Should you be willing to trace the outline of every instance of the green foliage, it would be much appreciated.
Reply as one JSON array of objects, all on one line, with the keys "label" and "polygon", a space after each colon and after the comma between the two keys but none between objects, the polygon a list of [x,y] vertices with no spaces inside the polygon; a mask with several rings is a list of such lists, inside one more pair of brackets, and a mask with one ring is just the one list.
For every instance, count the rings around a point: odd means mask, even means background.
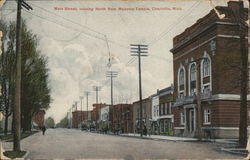
[{"label": "green foliage", "polygon": [[[48,109],[51,102],[50,91],[48,84],[48,73],[49,71],[47,67],[48,59],[43,55],[41,55],[40,51],[37,49],[39,44],[37,36],[34,34],[28,28],[25,21],[22,21],[22,40],[21,49],[22,59],[21,66],[22,64],[21,94],[21,106],[22,128],[25,130],[31,130],[31,120],[33,115],[37,112],[42,109]],[[1,74],[3,75],[1,80],[2,82],[7,80],[10,87],[8,90],[10,95],[8,96],[10,97],[9,106],[13,106],[14,104],[15,89],[14,86],[16,85],[10,85],[15,82],[15,60],[16,58],[15,53],[15,49],[16,27],[14,22],[8,23],[0,22],[0,27],[6,29],[3,29],[4,33],[5,46],[4,53],[9,56],[8,64],[1,61],[1,70],[7,68],[8,70],[4,72],[7,75]],[[0,102],[3,102],[3,98],[0,97]],[[6,106],[6,103],[2,103],[0,104]],[[5,108],[2,105],[1,108]]]},{"label": "green foliage", "polygon": [[6,135],[7,134],[8,118],[12,113],[14,103],[15,83],[15,59],[14,44],[15,42],[13,32],[11,32],[14,27],[14,23],[9,24],[9,25],[2,21],[0,21],[0,27],[3,32],[3,39],[2,50],[2,54],[0,57],[0,63],[1,61],[0,70],[0,83],[2,87],[1,86],[0,103],[0,109],[4,115],[7,119],[4,125],[5,125],[4,129]]},{"label": "green foliage", "polygon": [[55,126],[63,128],[67,128],[69,124],[69,121],[66,115],[61,121],[60,119],[60,122]]},{"label": "green foliage", "polygon": [[55,127],[55,122],[53,118],[52,117],[48,117],[45,121],[45,126],[51,128]]},{"label": "green foliage", "polygon": [[26,154],[26,151],[5,151],[3,154],[7,157],[12,158],[10,159],[21,158]]},{"label": "green foliage", "polygon": [[[0,139],[3,141],[9,142],[13,142],[13,134],[6,134],[8,135],[4,135],[0,136]],[[25,131],[27,132],[22,132],[21,135],[21,139],[27,138],[28,137],[38,132],[36,131]]]}]

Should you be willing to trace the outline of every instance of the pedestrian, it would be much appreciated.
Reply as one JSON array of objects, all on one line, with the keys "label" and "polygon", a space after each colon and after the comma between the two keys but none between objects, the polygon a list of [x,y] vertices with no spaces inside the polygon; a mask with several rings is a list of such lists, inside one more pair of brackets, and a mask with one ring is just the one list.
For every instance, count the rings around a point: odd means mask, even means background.
[{"label": "pedestrian", "polygon": [[147,136],[147,128],[145,124],[144,126],[144,130],[143,128],[144,134],[145,135]]},{"label": "pedestrian", "polygon": [[44,136],[45,135],[46,127],[44,126],[42,126],[42,131]]}]

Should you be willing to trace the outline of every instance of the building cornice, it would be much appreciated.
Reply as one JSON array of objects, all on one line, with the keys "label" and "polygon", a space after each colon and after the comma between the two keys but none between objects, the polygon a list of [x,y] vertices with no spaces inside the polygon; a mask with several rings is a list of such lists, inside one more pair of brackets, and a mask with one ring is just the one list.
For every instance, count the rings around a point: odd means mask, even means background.
[{"label": "building cornice", "polygon": [[215,25],[219,24],[220,25],[239,25],[239,23],[225,22],[220,21],[217,21],[213,22],[209,24],[205,27],[204,28],[193,33],[186,39],[183,40],[175,45],[170,51],[174,54],[175,54],[176,50],[177,50],[185,45],[198,36],[203,33],[207,30],[211,28]]},{"label": "building cornice", "polygon": [[[214,36],[198,45],[197,46],[192,48],[178,56],[177,56],[173,59],[176,60],[186,55],[202,46],[208,43],[212,40],[216,39],[217,38],[234,38],[238,39],[241,37],[238,35],[230,35],[216,34],[218,35]],[[246,39],[249,37],[245,37]]]}]

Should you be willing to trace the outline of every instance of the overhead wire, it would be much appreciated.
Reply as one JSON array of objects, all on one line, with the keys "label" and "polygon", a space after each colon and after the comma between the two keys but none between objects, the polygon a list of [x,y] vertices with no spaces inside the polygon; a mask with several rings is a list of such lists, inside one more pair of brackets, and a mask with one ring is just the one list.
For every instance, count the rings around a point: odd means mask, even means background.
[{"label": "overhead wire", "polygon": [[189,15],[191,12],[192,14],[192,8],[193,8],[199,5],[202,1],[198,1],[194,3],[186,12],[187,13],[185,13],[181,16],[180,16],[176,22],[177,23],[174,23],[171,25],[164,31],[157,37],[159,38],[156,38],[147,45],[151,46],[154,45],[154,44],[166,36],[171,30],[175,28],[177,24],[178,24],[182,21],[183,21],[185,17]]}]

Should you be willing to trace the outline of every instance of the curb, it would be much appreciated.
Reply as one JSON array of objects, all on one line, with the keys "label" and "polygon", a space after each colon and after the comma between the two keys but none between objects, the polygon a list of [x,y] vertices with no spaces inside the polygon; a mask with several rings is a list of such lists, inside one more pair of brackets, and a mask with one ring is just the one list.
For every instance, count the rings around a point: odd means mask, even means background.
[{"label": "curb", "polygon": [[29,157],[30,151],[26,151],[25,155],[21,158],[26,159],[27,159],[28,155]]},{"label": "curb", "polygon": [[242,155],[243,156],[247,156],[248,155],[248,151],[246,149],[242,148],[221,148],[221,151],[227,152],[233,154]]},{"label": "curb", "polygon": [[[179,140],[165,139],[156,138],[148,137],[142,136],[144,137],[136,136],[123,135],[111,134],[103,134],[106,135],[113,136],[117,136],[131,138],[144,139],[149,140],[162,141],[166,141],[181,142],[197,142],[197,140]],[[101,134],[103,133],[99,133],[93,132],[91,133]]]},{"label": "curb", "polygon": [[[187,140],[189,139],[182,139],[184,140],[180,139],[179,140],[173,139],[166,139],[156,138],[145,136],[142,137],[134,135],[130,135],[116,134],[106,133],[108,134],[104,134],[104,135],[117,136],[130,138],[145,139],[159,141],[165,141],[180,142],[199,142],[197,139],[193,139]],[[215,139],[202,139],[200,142],[209,142],[223,143],[234,144],[238,142],[231,141],[227,141]],[[98,134],[102,134],[104,133],[93,132],[89,132],[92,133]]]}]

